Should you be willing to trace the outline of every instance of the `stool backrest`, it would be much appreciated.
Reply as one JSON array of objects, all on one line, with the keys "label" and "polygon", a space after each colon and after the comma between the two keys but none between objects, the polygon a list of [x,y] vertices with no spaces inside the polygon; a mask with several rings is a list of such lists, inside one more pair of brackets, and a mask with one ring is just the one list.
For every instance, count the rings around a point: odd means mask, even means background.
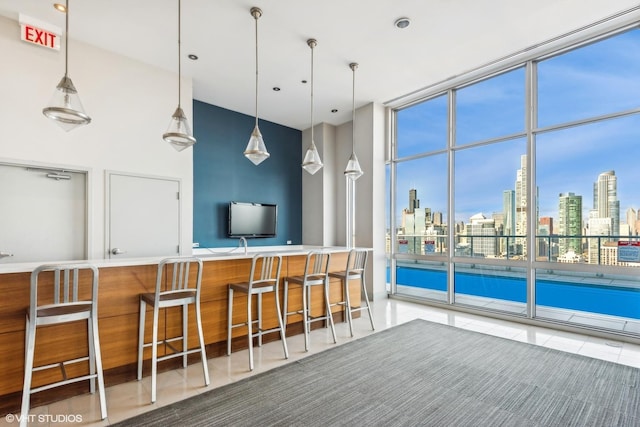
[{"label": "stool backrest", "polygon": [[329,268],[330,258],[330,253],[321,251],[310,251],[307,255],[305,264],[304,275],[305,277],[314,276],[318,277],[323,275],[327,277]]},{"label": "stool backrest", "polygon": [[[199,295],[201,286],[203,265],[202,260],[196,257],[174,257],[162,259],[158,264],[156,283],[156,295],[190,290]],[[192,267],[196,269],[195,278],[195,284],[190,273]]]},{"label": "stool backrest", "polygon": [[[70,305],[78,303],[92,303],[95,311],[97,309],[98,285],[99,275],[98,270],[95,266],[88,263],[68,263],[64,264],[47,264],[39,266],[31,273],[30,316],[35,320],[37,308],[66,305]],[[45,291],[44,285],[40,292],[41,301],[38,301],[39,285],[44,283],[51,291]]]},{"label": "stool backrest", "polygon": [[367,262],[368,252],[366,249],[351,249],[348,256],[347,263],[347,273],[351,275],[364,274]]},{"label": "stool backrest", "polygon": [[279,284],[282,259],[281,255],[274,255],[256,254],[252,259],[251,269],[249,279],[249,284],[251,288],[254,284],[266,285],[270,284],[275,285]]}]

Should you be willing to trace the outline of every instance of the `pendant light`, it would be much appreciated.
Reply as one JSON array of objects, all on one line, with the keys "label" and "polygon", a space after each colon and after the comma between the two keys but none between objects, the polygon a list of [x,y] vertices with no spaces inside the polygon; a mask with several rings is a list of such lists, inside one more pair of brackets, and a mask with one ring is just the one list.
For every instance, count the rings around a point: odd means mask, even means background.
[{"label": "pendant light", "polygon": [[270,155],[267,150],[261,133],[258,126],[258,20],[262,15],[262,10],[256,7],[251,7],[250,12],[255,21],[255,57],[256,71],[255,94],[255,125],[244,153],[247,158],[256,165],[258,165],[265,160],[270,157]]},{"label": "pendant light", "polygon": [[349,66],[353,72],[353,78],[352,117],[352,152],[347,164],[346,168],[344,172],[345,176],[354,181],[364,174],[363,173],[354,150],[355,142],[355,83],[355,72],[358,66],[358,63],[350,63]]},{"label": "pendant light", "polygon": [[69,39],[68,35],[69,31],[69,9],[67,0],[65,5],[66,9],[65,26],[65,74],[58,84],[48,105],[42,111],[45,116],[53,120],[63,129],[68,132],[78,126],[87,124],[91,122],[91,118],[85,113],[76,89],[72,81],[68,76],[68,47]]},{"label": "pendant light", "polygon": [[191,146],[196,143],[196,139],[192,135],[191,130],[186,117],[180,103],[181,99],[181,42],[180,38],[181,32],[181,0],[178,0],[178,106],[172,116],[168,129],[163,135],[163,139],[174,147],[177,151],[181,151]]},{"label": "pendant light", "polygon": [[310,39],[306,41],[311,50],[311,80],[310,78],[311,86],[311,144],[306,153],[302,165],[303,169],[312,175],[322,168],[323,164],[321,160],[314,141],[314,130],[313,113],[314,109],[313,100],[313,86],[314,82],[313,71],[314,66],[313,59],[313,50],[317,44],[316,39]]}]

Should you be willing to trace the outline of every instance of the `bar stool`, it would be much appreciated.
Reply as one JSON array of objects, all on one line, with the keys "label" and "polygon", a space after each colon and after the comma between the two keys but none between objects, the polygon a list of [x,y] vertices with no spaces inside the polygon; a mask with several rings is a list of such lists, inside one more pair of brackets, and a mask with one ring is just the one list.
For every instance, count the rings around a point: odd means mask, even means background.
[{"label": "bar stool", "polygon": [[[29,411],[31,394],[60,386],[82,381],[89,380],[91,393],[95,393],[95,382],[97,378],[102,420],[107,417],[107,410],[99,339],[97,306],[99,273],[96,267],[87,263],[71,263],[41,265],[32,272],[30,282],[30,306],[26,316],[25,353],[25,366],[20,425],[26,427]],[[37,327],[79,321],[87,321],[88,355],[80,358],[34,367],[35,343]],[[63,379],[49,384],[34,388],[31,387],[33,372],[56,368],[60,368]],[[89,374],[70,378],[67,377],[66,365],[89,361]],[[39,283],[43,288],[39,292]],[[45,286],[50,288],[45,290]]]},{"label": "bar stool", "polygon": [[[183,368],[187,368],[187,354],[201,353],[205,387],[210,384],[202,326],[200,302],[203,263],[199,258],[191,257],[176,257],[162,259],[158,264],[155,289],[155,293],[145,293],[140,295],[138,354],[138,366],[137,379],[142,380],[143,351],[145,347],[152,347],[151,370],[151,403],[156,402],[157,363],[169,359],[182,356],[183,360]],[[166,337],[158,343],[158,330],[159,310],[165,308],[182,306],[182,335],[170,338]],[[199,344],[198,348],[188,349],[188,306],[194,304]],[[144,343],[145,331],[145,317],[147,304],[153,307],[152,342]],[[172,353],[158,357],[158,344],[164,344]],[[190,267],[195,267],[195,284],[190,286]],[[177,349],[170,344],[176,341],[182,341],[182,349]]]},{"label": "bar stool", "polygon": [[[287,317],[293,315],[302,313],[305,342],[305,351],[309,351],[309,339],[310,327],[312,322],[324,320],[330,326],[333,338],[333,342],[337,343],[334,324],[330,306],[329,293],[329,280],[328,271],[330,260],[330,253],[326,253],[321,251],[312,251],[307,254],[303,276],[294,276],[286,277],[284,281],[284,318],[283,320],[286,333]],[[311,316],[311,288],[315,286],[322,286],[323,290],[325,311],[323,316]],[[302,295],[302,310],[288,312],[288,294],[290,285],[300,287]]]},{"label": "bar stool", "polygon": [[[368,312],[372,330],[375,330],[375,328],[365,283],[365,276],[368,253],[367,249],[351,249],[348,255],[347,261],[346,270],[342,271],[329,273],[330,277],[338,278],[342,280],[343,284],[343,301],[332,304],[345,306],[345,312],[349,327],[351,337],[353,337],[352,314],[354,312],[365,310]],[[364,296],[365,306],[352,307],[350,299],[349,283],[350,280],[360,280],[362,292]]]},{"label": "bar stool", "polygon": [[[258,336],[258,346],[262,346],[262,336],[269,333],[280,332],[285,359],[289,358],[285,336],[278,292],[282,259],[281,255],[274,255],[256,254],[252,259],[251,268],[248,281],[241,283],[232,283],[228,285],[228,292],[227,355],[231,355],[232,329],[238,327],[247,326],[248,332],[248,341],[249,363],[250,370],[254,370],[253,345],[253,338]],[[262,300],[263,294],[274,293],[275,309],[278,325],[279,326],[263,330],[262,319],[262,311],[263,307]],[[240,292],[247,295],[247,302],[246,321],[241,323],[233,324],[233,314],[234,292]],[[252,306],[252,295],[257,295],[257,318],[253,321]],[[257,326],[255,332],[253,326]]]}]

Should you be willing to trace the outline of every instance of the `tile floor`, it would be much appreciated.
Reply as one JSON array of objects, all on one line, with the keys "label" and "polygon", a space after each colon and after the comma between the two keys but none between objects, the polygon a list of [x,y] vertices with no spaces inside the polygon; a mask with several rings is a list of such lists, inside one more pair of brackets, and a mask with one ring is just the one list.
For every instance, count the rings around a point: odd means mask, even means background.
[{"label": "tile floor", "polygon": [[[323,351],[334,346],[329,329],[317,329],[311,333],[311,348],[308,354],[304,352],[303,335],[298,335],[287,339],[290,355],[289,361],[283,359],[282,344],[278,341],[254,349],[255,369],[251,374],[248,370],[248,358],[246,350],[233,353],[230,357],[221,357],[208,360],[211,384],[204,388],[201,365],[196,363],[186,368],[158,374],[158,398],[155,404],[150,404],[150,378],[109,387],[106,392],[109,417],[101,422],[98,395],[83,395],[31,410],[32,426],[90,425],[95,426],[109,425],[122,420],[259,373],[311,354]],[[418,318],[515,340],[580,354],[640,368],[640,345],[621,342],[511,322],[390,299],[383,299],[373,303],[374,319],[378,331]],[[372,333],[366,314],[355,321],[354,338],[349,338],[348,328],[345,323],[335,324],[339,345]],[[10,415],[0,418],[0,427],[19,425]]]}]

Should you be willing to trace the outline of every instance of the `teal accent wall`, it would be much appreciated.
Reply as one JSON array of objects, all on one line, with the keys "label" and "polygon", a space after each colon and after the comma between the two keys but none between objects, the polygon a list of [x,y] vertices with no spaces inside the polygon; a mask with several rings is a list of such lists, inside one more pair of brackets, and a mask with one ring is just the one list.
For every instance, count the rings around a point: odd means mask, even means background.
[{"label": "teal accent wall", "polygon": [[194,191],[193,222],[193,241],[199,243],[199,247],[236,247],[239,240],[227,238],[228,205],[230,201],[262,203],[273,203],[278,204],[277,236],[273,238],[257,238],[249,241],[249,246],[285,245],[290,240],[293,245],[302,243],[302,204],[301,131],[266,121],[259,120],[259,127],[270,155],[270,157],[257,166],[244,157],[243,153],[255,124],[255,117],[246,115],[194,100],[193,107],[193,119],[194,135],[197,141],[193,149]]}]

